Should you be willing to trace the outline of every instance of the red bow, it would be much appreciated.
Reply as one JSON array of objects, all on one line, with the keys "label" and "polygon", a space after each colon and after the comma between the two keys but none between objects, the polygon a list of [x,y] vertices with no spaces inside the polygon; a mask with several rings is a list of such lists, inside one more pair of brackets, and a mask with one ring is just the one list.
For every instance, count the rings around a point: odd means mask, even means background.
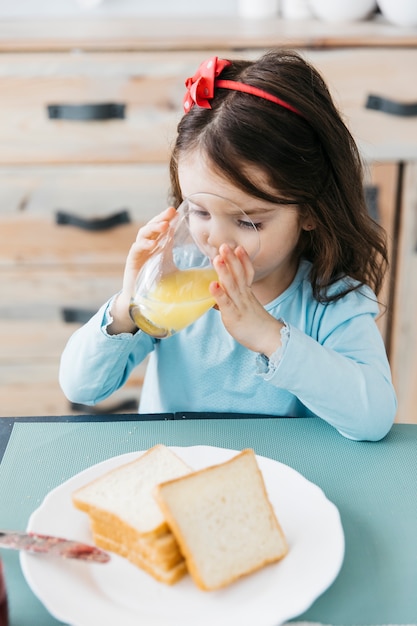
[{"label": "red bow", "polygon": [[227,66],[231,65],[231,62],[215,56],[201,63],[197,71],[194,76],[186,79],[185,83],[187,90],[183,103],[185,114],[196,104],[203,108],[211,108],[210,101],[214,96],[215,80]]}]

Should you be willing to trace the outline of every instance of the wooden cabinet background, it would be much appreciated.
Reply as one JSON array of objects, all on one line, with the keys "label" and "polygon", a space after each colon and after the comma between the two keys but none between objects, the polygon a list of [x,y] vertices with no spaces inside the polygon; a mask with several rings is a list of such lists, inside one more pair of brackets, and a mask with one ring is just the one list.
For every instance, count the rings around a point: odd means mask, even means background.
[{"label": "wooden cabinet background", "polygon": [[[417,35],[373,23],[349,26],[347,31],[313,22],[303,26],[279,22],[252,24],[229,20],[211,30],[205,21],[194,21],[192,30],[182,22],[171,28],[165,20],[133,22],[74,24],[39,24],[35,30],[23,24],[0,25],[0,256],[1,293],[0,312],[0,416],[65,414],[72,412],[58,385],[59,358],[66,341],[80,323],[64,321],[64,311],[76,309],[88,315],[120,288],[125,255],[140,225],[167,205],[169,152],[181,112],[184,79],[208,56],[255,58],[272,45],[298,47],[322,72],[367,161],[367,184],[377,186],[378,217],[388,232],[391,266],[381,298],[389,307],[379,321],[389,354],[400,403],[397,421],[417,421],[416,300],[416,260],[417,132],[415,118],[401,118],[365,109],[366,96],[371,93],[405,101],[414,100],[412,76],[417,66]],[[102,103],[124,104],[125,118],[102,121],[79,121],[48,118],[48,105],[73,105]],[[130,221],[97,232],[57,222],[58,210],[89,222],[127,211]],[[145,365],[135,372],[124,389],[99,408],[112,410],[117,402],[138,401]]]},{"label": "wooden cabinet background", "polygon": [[[393,296],[394,302],[391,346],[391,362],[394,380],[399,400],[398,421],[413,423],[417,423],[417,161],[399,165],[401,174],[401,185],[399,197],[400,210],[398,230],[398,251],[396,277]],[[417,126],[417,121],[413,123]]]}]

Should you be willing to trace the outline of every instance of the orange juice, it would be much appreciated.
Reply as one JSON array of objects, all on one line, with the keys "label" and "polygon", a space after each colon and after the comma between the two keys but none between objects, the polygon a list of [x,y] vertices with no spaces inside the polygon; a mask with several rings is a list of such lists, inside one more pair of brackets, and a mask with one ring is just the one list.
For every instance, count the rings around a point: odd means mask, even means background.
[{"label": "orange juice", "polygon": [[215,301],[209,293],[209,284],[217,279],[217,273],[211,268],[193,269],[173,272],[163,277],[146,296],[135,297],[130,306],[130,314],[139,328],[156,337],[165,337],[181,330],[193,322],[214,305]]}]

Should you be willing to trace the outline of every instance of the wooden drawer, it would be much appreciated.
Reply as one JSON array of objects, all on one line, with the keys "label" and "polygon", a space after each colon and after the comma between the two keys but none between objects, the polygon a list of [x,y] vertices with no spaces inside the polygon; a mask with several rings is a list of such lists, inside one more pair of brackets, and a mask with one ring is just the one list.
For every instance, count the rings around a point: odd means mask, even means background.
[{"label": "wooden drawer", "polygon": [[[120,289],[126,255],[140,225],[167,205],[168,176],[166,166],[65,166],[0,168],[0,277],[2,288],[0,307],[0,416],[65,414],[77,412],[90,413],[95,408],[81,407],[73,410],[59,387],[58,374],[60,356],[67,340],[80,323],[67,323],[65,313],[81,314],[94,312],[99,306]],[[99,406],[101,412],[118,410],[133,411],[137,409],[146,362],[135,370],[125,387]],[[56,224],[56,213],[59,208],[86,221],[102,219],[125,209],[132,222],[95,232],[74,226]]]},{"label": "wooden drawer", "polygon": [[[212,50],[168,52],[97,53],[76,51],[65,53],[3,54],[0,75],[0,164],[85,163],[141,163],[166,162],[181,112],[185,77],[193,73],[203,59],[213,54]],[[417,64],[417,49],[340,49],[342,50],[302,51],[322,72],[355,137],[369,157],[381,151],[381,128],[386,114],[364,108],[367,96],[373,94],[405,102],[412,101],[415,96],[412,78]],[[48,105],[104,104],[117,103],[125,106],[125,118],[105,121],[72,121],[48,118]],[[382,146],[388,152],[401,144],[402,157],[406,158],[407,147],[414,154],[415,137],[411,136],[408,118],[390,116]],[[254,58],[263,53],[261,49],[241,50],[216,50],[217,56]]]},{"label": "wooden drawer", "polygon": [[416,97],[415,81],[417,62],[417,49],[363,49],[354,50],[347,49],[305,52],[307,56],[321,72],[327,83],[336,103],[360,148],[364,157],[370,160],[405,160],[414,156],[417,139],[417,126],[410,124],[410,118],[393,115],[366,108],[366,103],[369,95],[376,95],[396,101],[407,103],[415,101]]},{"label": "wooden drawer", "polygon": [[67,318],[66,312],[76,308],[85,311],[95,311],[114,294],[122,288],[123,262],[111,265],[83,265],[61,264],[56,266],[35,264],[26,266],[0,268],[0,273],[2,284],[2,298],[0,304],[0,317],[1,323],[12,320],[24,320],[29,324],[32,320],[45,322],[62,320]]},{"label": "wooden drawer", "polygon": [[[82,407],[72,408],[62,392],[58,382],[58,373],[60,356],[67,340],[77,328],[77,324],[66,324],[60,321],[30,320],[15,320],[0,324],[0,417],[11,416],[60,415],[79,413],[91,413],[95,411],[95,407]],[[101,412],[111,412],[121,410],[125,412],[135,412],[140,398],[140,391],[147,362],[143,362],[132,374],[124,388],[115,393],[109,400],[98,405]],[[126,403],[128,403],[128,408],[124,409]]]},{"label": "wooden drawer", "polygon": [[[78,302],[89,294],[94,307],[120,288],[120,282],[127,253],[140,225],[167,206],[168,177],[166,168],[161,166],[125,167],[117,166],[88,167],[0,168],[0,271],[4,288],[0,310],[18,313],[12,305],[19,293],[24,293],[26,301],[46,311],[51,309],[51,304],[70,305],[71,301]],[[102,230],[94,231],[69,224],[57,223],[57,211],[82,221],[89,228],[93,219],[103,226],[103,220],[120,214],[131,221]]]},{"label": "wooden drawer", "polygon": [[0,217],[35,214],[52,215],[59,209],[71,211],[86,218],[102,217],[121,209],[127,209],[136,221],[145,221],[167,206],[169,184],[168,163],[161,164],[109,165],[77,165],[0,167]]},{"label": "wooden drawer", "polygon": [[123,224],[102,232],[91,232],[75,226],[57,224],[52,216],[43,216],[21,215],[11,220],[3,218],[0,223],[1,233],[1,241],[0,264],[7,265],[26,266],[34,262],[41,265],[74,264],[86,265],[95,264],[105,264],[109,266],[123,263],[130,245],[134,241],[138,227],[138,223]]},{"label": "wooden drawer", "polygon": [[[204,53],[195,52],[171,53],[89,53],[76,51],[67,53],[3,54],[0,75],[0,164],[91,163],[166,162],[181,110],[185,77],[193,72],[204,57]],[[87,105],[108,103],[125,106],[125,119],[109,119],[105,121],[78,121],[62,119],[48,119],[48,105]]]}]

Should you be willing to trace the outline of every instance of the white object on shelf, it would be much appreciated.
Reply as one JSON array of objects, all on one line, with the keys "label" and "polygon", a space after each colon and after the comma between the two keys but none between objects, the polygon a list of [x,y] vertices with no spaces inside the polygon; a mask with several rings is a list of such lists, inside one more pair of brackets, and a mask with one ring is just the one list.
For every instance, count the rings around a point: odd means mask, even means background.
[{"label": "white object on shelf", "polygon": [[394,24],[402,26],[413,26],[417,25],[417,0],[378,0],[378,5],[385,18]]},{"label": "white object on shelf", "polygon": [[297,19],[308,19],[312,14],[310,6],[309,0],[281,0],[281,16],[285,19],[290,19],[288,20]]},{"label": "white object on shelf", "polygon": [[[376,0],[309,0],[310,7],[314,16],[324,21],[344,22],[357,21],[367,18],[375,10],[377,5]],[[410,2],[416,2],[416,0],[410,0]]]},{"label": "white object on shelf", "polygon": [[[144,0],[101,0],[98,4],[96,0],[14,0],[0,0],[0,19],[50,18],[80,17],[85,13],[88,17],[106,18],[141,17],[201,17],[205,18],[211,16],[219,17],[224,16],[236,16],[237,8],[237,0],[210,0],[210,3],[198,2],[194,0],[158,0],[154,2],[148,2]],[[84,2],[85,8],[80,5]]]},{"label": "white object on shelf", "polygon": [[278,15],[279,5],[279,0],[238,0],[238,16],[245,18],[263,18],[274,17]]},{"label": "white object on shelf", "polygon": [[103,0],[76,0],[77,4],[83,9],[88,9],[93,8],[97,6],[102,3]]}]

